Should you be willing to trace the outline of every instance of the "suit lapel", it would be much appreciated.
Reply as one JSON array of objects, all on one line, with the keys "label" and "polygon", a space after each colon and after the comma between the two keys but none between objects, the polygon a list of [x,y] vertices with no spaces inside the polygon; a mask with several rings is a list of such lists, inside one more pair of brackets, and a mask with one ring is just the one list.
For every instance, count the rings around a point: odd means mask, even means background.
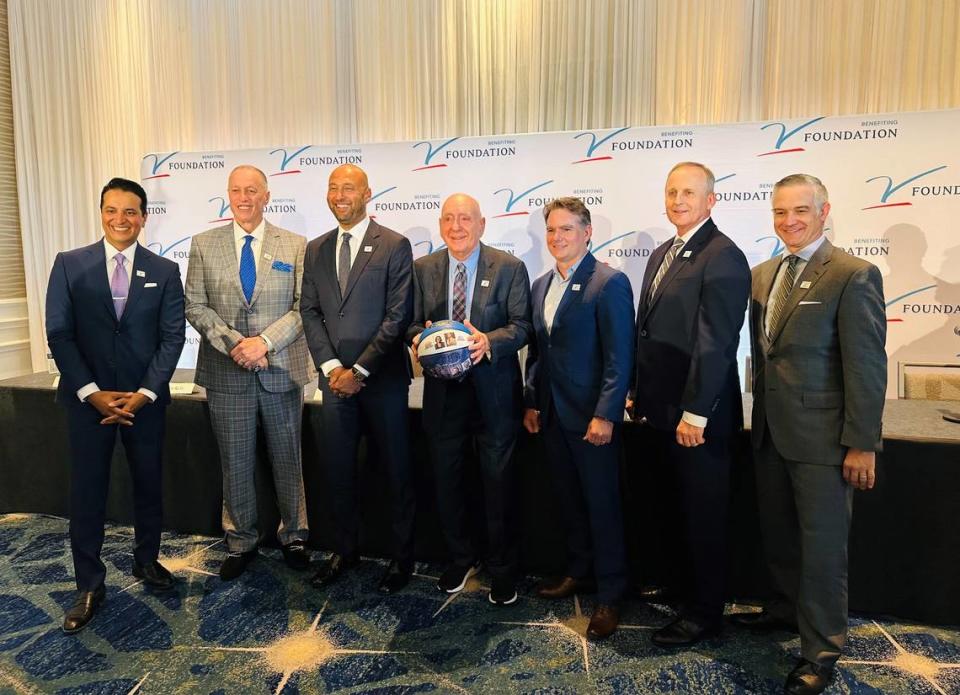
[{"label": "suit lapel", "polygon": [[[687,242],[679,251],[678,256],[674,258],[669,268],[656,289],[656,294],[649,299],[648,314],[656,304],[666,289],[684,266],[695,262],[699,253],[712,237],[717,228],[709,217],[701,228],[695,232],[694,237]],[[665,246],[664,257],[673,242],[672,238]]]},{"label": "suit lapel", "polygon": [[276,228],[268,222],[265,221],[264,236],[261,248],[256,282],[251,301],[252,306],[257,300],[272,271],[272,264],[273,260],[276,256],[280,241],[280,235]]},{"label": "suit lapel", "polygon": [[[770,337],[769,343],[771,347],[778,339],[793,312],[806,295],[817,283],[825,272],[834,248],[827,239],[822,244],[807,263],[790,294],[788,295],[786,304],[780,317],[778,325],[773,327],[773,331]],[[766,291],[769,299],[769,290]],[[763,307],[766,309],[766,302]]]},{"label": "suit lapel", "polygon": [[94,276],[93,287],[95,294],[108,310],[110,315],[116,320],[116,313],[112,297],[112,292],[106,262],[106,252],[103,239],[101,241],[88,247],[89,254],[88,263]]},{"label": "suit lapel", "polygon": [[758,277],[756,283],[759,289],[755,304],[754,314],[751,318],[754,323],[752,328],[765,352],[769,344],[764,328],[766,317],[766,308],[773,282],[779,267],[779,261],[770,260],[763,263],[757,269]]},{"label": "suit lapel", "polygon": [[134,260],[130,271],[128,296],[120,322],[125,322],[132,309],[141,296],[145,282],[150,278],[152,268],[146,249],[137,244],[134,255]]},{"label": "suit lapel", "polygon": [[477,317],[482,317],[487,298],[496,273],[493,262],[486,252],[486,246],[481,243],[470,313],[471,323],[479,328],[476,323]]},{"label": "suit lapel", "polygon": [[554,317],[553,326],[558,325],[564,313],[570,304],[581,296],[582,288],[587,286],[595,269],[596,261],[592,254],[588,252],[584,257],[577,269],[571,278],[569,283],[561,298],[561,300]]},{"label": "suit lapel", "polygon": [[434,315],[441,318],[452,319],[452,308],[449,304],[449,289],[448,285],[449,269],[449,252],[444,250],[432,270],[433,280],[433,286],[437,288],[437,295],[440,299],[440,305]]},{"label": "suit lapel", "polygon": [[368,263],[377,250],[379,244],[380,228],[377,223],[371,220],[364,236],[358,253],[349,273],[346,291],[342,298],[341,303],[346,301],[361,274]]},{"label": "suit lapel", "polygon": [[247,306],[239,276],[239,267],[233,228],[232,224],[222,228],[218,234],[215,244],[215,251],[220,255],[220,265],[229,276],[239,298]]}]

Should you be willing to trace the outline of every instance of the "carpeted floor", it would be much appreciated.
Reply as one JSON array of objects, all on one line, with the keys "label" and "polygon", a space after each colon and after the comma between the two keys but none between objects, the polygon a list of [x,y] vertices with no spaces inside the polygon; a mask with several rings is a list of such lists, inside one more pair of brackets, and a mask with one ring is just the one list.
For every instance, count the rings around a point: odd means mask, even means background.
[{"label": "carpeted floor", "polygon": [[[109,527],[103,554],[107,569],[107,601],[86,631],[71,637],[60,632],[63,610],[72,600],[74,590],[66,520],[42,516],[0,515],[0,693],[53,693],[75,695],[143,693],[372,693],[397,695],[415,693],[777,693],[796,658],[799,640],[790,635],[759,636],[731,627],[720,638],[688,651],[664,652],[649,643],[650,630],[669,621],[670,609],[627,603],[621,630],[603,644],[589,643],[582,637],[592,608],[590,597],[553,603],[532,598],[533,582],[524,582],[520,600],[511,607],[495,607],[488,603],[482,579],[451,601],[435,589],[437,567],[421,566],[409,587],[397,596],[382,597],[374,590],[385,566],[370,560],[328,591],[315,591],[305,581],[311,575],[288,570],[275,551],[264,551],[239,580],[225,584],[215,575],[224,552],[223,543],[209,538],[165,535],[161,561],[180,579],[175,592],[151,595],[130,576],[132,528]],[[829,693],[960,693],[960,633],[954,630],[851,618],[850,645]]]}]

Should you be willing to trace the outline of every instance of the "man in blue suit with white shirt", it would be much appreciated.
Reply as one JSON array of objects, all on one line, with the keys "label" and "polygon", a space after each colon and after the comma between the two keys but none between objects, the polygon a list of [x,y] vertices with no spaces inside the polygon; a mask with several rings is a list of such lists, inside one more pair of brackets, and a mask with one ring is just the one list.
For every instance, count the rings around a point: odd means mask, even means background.
[{"label": "man in blue suit with white shirt", "polygon": [[579,198],[566,197],[553,200],[544,208],[547,246],[557,265],[534,282],[532,290],[532,313],[535,339],[530,344],[526,367],[524,427],[532,434],[542,432],[567,532],[567,576],[539,587],[538,596],[557,600],[581,592],[598,591],[598,600],[586,633],[592,639],[604,639],[614,632],[619,622],[619,604],[627,583],[619,478],[620,429],[633,365],[634,331],[633,294],[626,275],[599,262],[587,249],[592,233],[590,212]]},{"label": "man in blue suit with white shirt", "polygon": [[133,480],[135,525],[133,575],[155,589],[170,589],[174,583],[170,574],[158,561],[161,529],[161,469],[166,405],[170,403],[169,384],[185,341],[184,297],[178,265],[135,243],[146,220],[147,196],[142,187],[133,181],[114,177],[101,192],[101,221],[104,238],[92,245],[57,254],[51,274],[46,299],[46,329],[49,348],[61,374],[56,398],[66,408],[71,456],[71,500],[70,533],[78,595],[66,614],[62,629],[68,634],[78,632],[89,623],[105,596],[105,567],[100,558],[111,460],[118,432],[124,445]]}]

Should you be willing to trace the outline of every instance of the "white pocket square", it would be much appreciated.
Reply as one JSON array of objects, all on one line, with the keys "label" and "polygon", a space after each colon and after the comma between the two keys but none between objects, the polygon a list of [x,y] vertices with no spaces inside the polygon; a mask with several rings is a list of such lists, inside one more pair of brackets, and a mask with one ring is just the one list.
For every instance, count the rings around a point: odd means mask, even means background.
[{"label": "white pocket square", "polygon": [[800,306],[807,305],[819,305],[823,303],[820,301],[800,301],[799,304]]},{"label": "white pocket square", "polygon": [[152,288],[157,287],[157,283],[155,282],[148,282],[144,284],[144,288]]}]

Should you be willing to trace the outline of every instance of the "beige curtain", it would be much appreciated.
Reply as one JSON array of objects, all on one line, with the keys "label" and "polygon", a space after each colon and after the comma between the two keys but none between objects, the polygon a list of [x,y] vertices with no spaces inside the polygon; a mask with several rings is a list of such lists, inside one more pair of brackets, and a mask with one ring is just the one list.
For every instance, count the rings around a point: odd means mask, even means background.
[{"label": "beige curtain", "polygon": [[298,143],[345,143],[634,125],[710,123],[853,113],[960,107],[960,1],[945,0],[315,0],[8,0],[18,185],[34,368],[45,368],[42,308],[48,270],[56,251],[91,242],[99,236],[96,194],[110,175],[138,178],[141,155],[151,151],[229,149]]}]

